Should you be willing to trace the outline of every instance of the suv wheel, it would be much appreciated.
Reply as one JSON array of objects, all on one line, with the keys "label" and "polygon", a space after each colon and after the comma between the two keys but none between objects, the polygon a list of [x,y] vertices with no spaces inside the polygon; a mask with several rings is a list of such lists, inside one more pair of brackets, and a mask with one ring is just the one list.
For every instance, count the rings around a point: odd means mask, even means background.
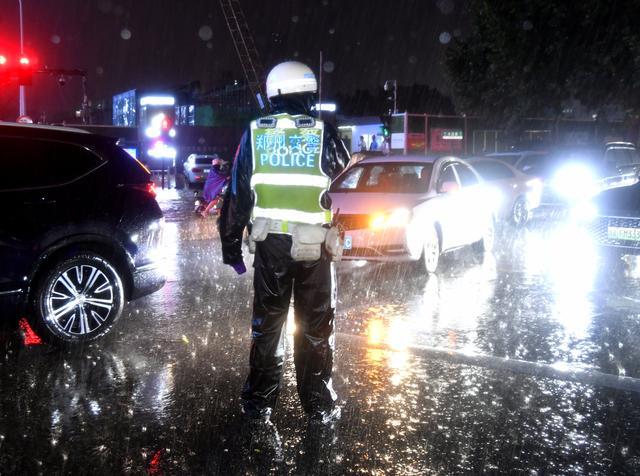
[{"label": "suv wheel", "polygon": [[120,317],[124,306],[124,297],[122,280],[117,270],[105,259],[90,252],[86,252],[58,263],[45,274],[37,286],[32,300],[33,324],[41,337],[51,343],[58,344],[78,344],[92,341],[106,334]]},{"label": "suv wheel", "polygon": [[523,226],[528,222],[530,214],[529,208],[525,197],[521,196],[515,200],[512,211],[512,220],[513,224],[517,227]]}]

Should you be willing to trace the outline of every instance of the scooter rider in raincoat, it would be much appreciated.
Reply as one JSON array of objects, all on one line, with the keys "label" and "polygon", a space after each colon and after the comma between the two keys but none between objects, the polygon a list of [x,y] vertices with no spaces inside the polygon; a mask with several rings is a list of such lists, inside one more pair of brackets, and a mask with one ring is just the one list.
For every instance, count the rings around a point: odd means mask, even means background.
[{"label": "scooter rider in raincoat", "polygon": [[292,61],[282,63],[273,68],[267,78],[267,95],[272,106],[272,113],[253,122],[243,135],[233,167],[231,184],[224,202],[219,223],[224,264],[231,265],[239,275],[246,271],[241,248],[244,229],[251,223],[251,245],[255,248],[254,267],[254,293],[250,371],[242,392],[243,411],[248,418],[268,421],[278,396],[284,363],[284,327],[293,293],[296,328],[294,339],[294,356],[298,392],[303,408],[312,421],[327,423],[339,418],[339,408],[334,405],[337,397],[332,387],[332,374],[334,343],[335,276],[328,238],[323,242],[332,219],[327,191],[331,181],[347,166],[349,154],[333,126],[316,119],[312,109],[316,101],[317,83],[312,70],[304,64]]}]

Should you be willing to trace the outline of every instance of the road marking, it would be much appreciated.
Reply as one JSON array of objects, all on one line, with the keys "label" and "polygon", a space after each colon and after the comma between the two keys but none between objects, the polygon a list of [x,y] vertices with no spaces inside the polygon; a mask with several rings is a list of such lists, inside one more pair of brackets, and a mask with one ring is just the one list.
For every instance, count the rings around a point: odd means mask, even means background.
[{"label": "road marking", "polygon": [[[447,348],[417,345],[409,345],[406,349],[413,354],[424,358],[439,359],[461,364],[483,367],[498,370],[504,370],[538,377],[569,381],[588,385],[599,386],[640,393],[640,378],[613,375],[598,371],[575,368],[569,366],[532,362],[489,355],[472,353]],[[371,345],[366,336],[337,332],[338,336],[354,341],[363,342],[368,346],[393,351],[395,350],[384,343],[377,345]]]}]

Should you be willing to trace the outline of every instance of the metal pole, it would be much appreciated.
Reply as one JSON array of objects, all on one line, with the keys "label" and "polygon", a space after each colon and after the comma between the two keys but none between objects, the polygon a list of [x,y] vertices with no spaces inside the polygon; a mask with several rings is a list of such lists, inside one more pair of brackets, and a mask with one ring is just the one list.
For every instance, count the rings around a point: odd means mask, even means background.
[{"label": "metal pole", "polygon": [[[25,87],[21,84],[19,87],[19,115],[22,116],[26,114],[26,110]],[[24,55],[23,42],[23,17],[22,0],[18,0],[19,6],[19,16],[20,38],[20,52],[21,56]]]},{"label": "metal pole", "polygon": [[394,91],[393,89],[394,96],[394,114],[397,114],[397,80],[394,79],[393,82]]}]

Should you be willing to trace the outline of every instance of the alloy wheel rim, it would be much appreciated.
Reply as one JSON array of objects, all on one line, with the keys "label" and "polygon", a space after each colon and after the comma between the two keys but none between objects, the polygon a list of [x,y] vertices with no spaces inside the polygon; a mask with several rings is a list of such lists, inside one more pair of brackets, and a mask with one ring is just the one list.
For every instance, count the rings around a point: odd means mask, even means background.
[{"label": "alloy wheel rim", "polygon": [[516,202],[514,213],[514,219],[515,223],[519,225],[523,222],[526,212],[526,206],[523,200],[520,200]]},{"label": "alloy wheel rim", "polygon": [[76,265],[58,274],[48,290],[45,302],[47,321],[55,327],[60,333],[70,336],[81,336],[94,332],[104,324],[116,307],[114,286],[104,272],[92,265]]},{"label": "alloy wheel rim", "polygon": [[425,258],[427,265],[427,269],[434,269],[436,264],[438,260],[439,249],[437,238],[434,232],[428,240],[425,249]]}]

